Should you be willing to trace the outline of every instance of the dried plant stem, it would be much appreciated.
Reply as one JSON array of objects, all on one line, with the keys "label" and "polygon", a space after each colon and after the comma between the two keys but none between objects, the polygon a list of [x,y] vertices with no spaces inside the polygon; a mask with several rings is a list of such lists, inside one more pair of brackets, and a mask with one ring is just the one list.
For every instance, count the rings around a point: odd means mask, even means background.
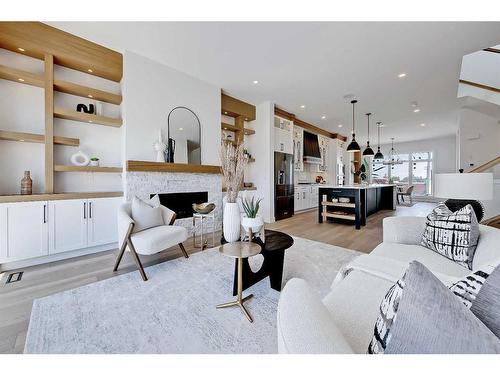
[{"label": "dried plant stem", "polygon": [[235,146],[229,142],[222,141],[220,152],[221,167],[223,175],[223,180],[227,190],[227,203],[234,203],[237,201],[238,193],[243,182],[244,174],[244,170],[248,160],[244,156],[244,148],[242,144]]}]

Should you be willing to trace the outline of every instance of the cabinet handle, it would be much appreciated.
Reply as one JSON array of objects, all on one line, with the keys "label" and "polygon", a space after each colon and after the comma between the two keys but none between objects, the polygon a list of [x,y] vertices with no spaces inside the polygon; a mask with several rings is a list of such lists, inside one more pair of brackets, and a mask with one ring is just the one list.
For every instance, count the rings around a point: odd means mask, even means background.
[{"label": "cabinet handle", "polygon": [[84,206],[82,207],[84,207],[83,214],[84,219],[86,219],[86,202],[84,202]]},{"label": "cabinet handle", "polygon": [[43,209],[43,223],[47,223],[46,208],[46,206],[48,205],[44,204]]},{"label": "cabinet handle", "polygon": [[92,202],[89,202],[89,217],[91,220],[92,216]]}]

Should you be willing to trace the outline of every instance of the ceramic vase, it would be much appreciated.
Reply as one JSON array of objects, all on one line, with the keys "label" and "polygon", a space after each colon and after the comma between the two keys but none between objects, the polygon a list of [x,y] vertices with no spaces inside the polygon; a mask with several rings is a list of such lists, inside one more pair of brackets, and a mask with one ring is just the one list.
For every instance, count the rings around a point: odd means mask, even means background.
[{"label": "ceramic vase", "polygon": [[241,220],[240,211],[238,203],[225,203],[223,215],[223,231],[224,239],[228,242],[237,242],[240,238],[240,228]]},{"label": "ceramic vase", "polygon": [[165,162],[165,157],[164,153],[167,148],[167,144],[163,143],[162,136],[162,132],[160,128],[159,131],[159,135],[158,140],[154,145],[154,147],[157,153],[156,160],[156,162]]},{"label": "ceramic vase", "polygon": [[26,171],[25,170],[23,179],[21,181],[21,194],[24,195],[31,195],[32,193],[32,180],[30,176],[30,171]]}]

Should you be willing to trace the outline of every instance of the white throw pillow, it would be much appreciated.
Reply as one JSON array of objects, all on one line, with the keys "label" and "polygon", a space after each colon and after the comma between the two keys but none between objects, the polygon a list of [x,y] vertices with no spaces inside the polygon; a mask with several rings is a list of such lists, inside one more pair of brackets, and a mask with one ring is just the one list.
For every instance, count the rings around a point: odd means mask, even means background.
[{"label": "white throw pillow", "polygon": [[136,222],[132,232],[137,232],[154,227],[164,225],[159,199],[157,195],[156,195],[148,201],[144,201],[134,196],[132,203],[132,219]]}]

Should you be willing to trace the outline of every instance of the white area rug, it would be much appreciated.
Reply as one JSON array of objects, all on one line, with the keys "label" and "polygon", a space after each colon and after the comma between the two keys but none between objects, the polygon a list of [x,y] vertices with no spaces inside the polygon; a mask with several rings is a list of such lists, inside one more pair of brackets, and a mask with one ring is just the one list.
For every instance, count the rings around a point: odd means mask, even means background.
[{"label": "white area rug", "polygon": [[[180,258],[146,268],[149,281],[143,282],[138,272],[133,272],[39,299],[34,301],[24,353],[277,353],[276,315],[279,293],[270,288],[268,277],[243,292],[244,296],[252,292],[254,297],[245,303],[254,319],[254,323],[249,323],[237,307],[217,310],[214,305],[233,300],[232,289],[234,265],[233,260],[218,253],[216,248],[191,255],[190,259]],[[307,279],[322,297],[326,294],[338,270],[346,263],[361,254],[350,250],[301,238],[294,238],[295,244],[286,251],[283,284],[293,277]]]}]

